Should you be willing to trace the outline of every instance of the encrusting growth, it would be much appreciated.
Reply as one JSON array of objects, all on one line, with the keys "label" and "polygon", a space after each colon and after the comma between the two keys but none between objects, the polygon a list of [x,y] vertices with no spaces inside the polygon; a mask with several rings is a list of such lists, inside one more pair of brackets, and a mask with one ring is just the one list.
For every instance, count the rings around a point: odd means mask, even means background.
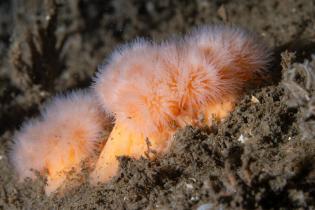
[{"label": "encrusting growth", "polygon": [[141,39],[118,50],[110,57],[108,64],[101,67],[95,81],[94,89],[103,108],[108,112],[113,113],[116,120],[114,128],[100,156],[95,169],[90,176],[93,184],[107,181],[116,174],[118,167],[117,156],[127,156],[138,158],[144,155],[147,149],[147,138],[150,142],[151,148],[158,153],[166,152],[171,142],[171,137],[177,128],[189,125],[210,125],[215,121],[219,121],[223,119],[233,110],[235,103],[248,85],[262,80],[265,76],[265,70],[270,58],[270,54],[266,47],[258,41],[254,36],[247,32],[237,28],[221,26],[199,28],[182,39],[174,40],[157,45]]},{"label": "encrusting growth", "polygon": [[12,163],[21,181],[27,177],[36,178],[34,171],[38,171],[43,175],[47,174],[47,185],[45,189],[47,195],[53,192],[64,182],[69,171],[74,170],[77,172],[81,170],[81,162],[94,154],[97,145],[102,139],[102,133],[105,127],[110,125],[111,121],[101,112],[95,99],[93,93],[86,91],[73,92],[64,96],[57,96],[41,110],[41,116],[37,118],[24,123],[20,131],[15,134],[14,139],[14,143],[10,155]]}]

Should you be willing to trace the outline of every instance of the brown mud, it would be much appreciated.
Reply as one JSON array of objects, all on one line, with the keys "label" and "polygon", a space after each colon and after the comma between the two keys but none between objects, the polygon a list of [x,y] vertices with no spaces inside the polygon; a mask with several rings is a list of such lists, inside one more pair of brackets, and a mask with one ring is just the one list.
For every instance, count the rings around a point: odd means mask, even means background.
[{"label": "brown mud", "polygon": [[[34,0],[26,1],[0,1],[0,209],[200,209],[315,209],[315,2],[307,0],[230,1],[226,0],[207,1],[203,0],[187,1],[163,0],[158,1],[130,0],[101,1],[99,0],[49,1]],[[274,80],[261,87],[250,90],[225,122],[212,127],[200,129],[188,127],[177,132],[170,153],[153,161],[145,159],[135,160],[125,157],[121,158],[121,169],[117,177],[109,183],[95,187],[89,186],[86,182],[62,195],[45,196],[43,189],[45,183],[43,179],[18,184],[7,157],[13,134],[23,121],[31,117],[35,117],[42,103],[58,92],[88,86],[98,66],[109,53],[119,45],[141,35],[159,41],[177,34],[185,33],[197,25],[223,23],[242,26],[258,33],[273,47],[274,61],[270,68]],[[69,182],[76,182],[75,178],[70,175]]]}]

